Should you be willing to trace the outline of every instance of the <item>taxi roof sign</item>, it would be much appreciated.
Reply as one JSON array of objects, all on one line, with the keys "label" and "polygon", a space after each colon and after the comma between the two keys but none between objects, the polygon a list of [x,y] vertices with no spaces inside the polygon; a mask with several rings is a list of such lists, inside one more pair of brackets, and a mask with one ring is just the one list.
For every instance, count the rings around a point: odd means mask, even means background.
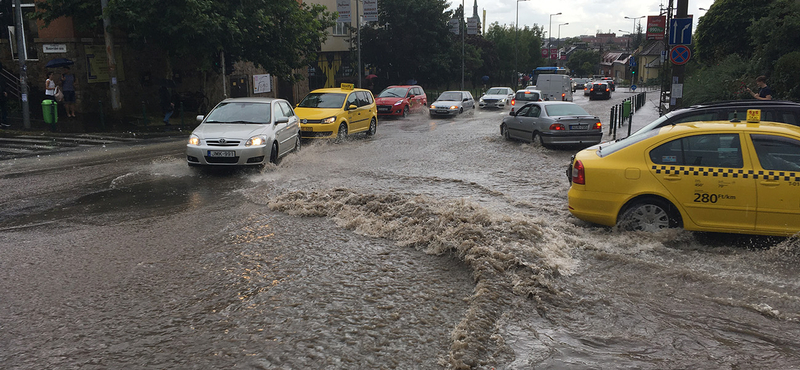
[{"label": "taxi roof sign", "polygon": [[354,84],[350,83],[342,83],[341,85],[341,89],[346,90],[354,90],[355,87]]},{"label": "taxi roof sign", "polygon": [[747,115],[746,122],[749,123],[759,123],[761,120],[761,110],[759,109],[748,109],[747,111]]}]

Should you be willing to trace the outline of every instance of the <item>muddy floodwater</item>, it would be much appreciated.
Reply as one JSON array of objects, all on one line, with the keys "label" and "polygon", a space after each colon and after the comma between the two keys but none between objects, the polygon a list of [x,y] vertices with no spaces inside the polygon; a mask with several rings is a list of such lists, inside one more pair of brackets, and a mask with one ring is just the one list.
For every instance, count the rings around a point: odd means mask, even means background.
[{"label": "muddy floodwater", "polygon": [[[549,148],[501,139],[498,127],[506,110],[477,110],[455,118],[432,119],[424,115],[380,121],[375,137],[356,135],[341,143],[309,142],[278,164],[252,170],[206,171],[186,167],[182,140],[112,146],[0,162],[0,368],[18,369],[800,369],[800,244],[797,240],[666,230],[658,233],[628,232],[587,224],[571,216],[566,205],[569,186],[565,173],[570,156],[580,148]],[[610,102],[595,102],[576,95],[577,102],[606,121]]]}]

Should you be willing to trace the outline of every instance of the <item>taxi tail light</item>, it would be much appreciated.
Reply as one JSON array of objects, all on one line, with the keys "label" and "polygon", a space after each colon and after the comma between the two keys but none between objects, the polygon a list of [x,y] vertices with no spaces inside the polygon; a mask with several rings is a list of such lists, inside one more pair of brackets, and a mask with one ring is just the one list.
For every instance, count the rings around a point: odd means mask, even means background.
[{"label": "taxi tail light", "polygon": [[578,184],[585,185],[585,170],[583,165],[581,161],[577,160],[574,164],[572,170],[572,184]]},{"label": "taxi tail light", "polygon": [[550,125],[549,129],[555,131],[561,131],[565,130],[565,126],[563,124],[557,123],[555,123]]},{"label": "taxi tail light", "polygon": [[602,129],[602,125],[600,121],[597,121],[594,125],[594,129],[598,129],[598,130]]}]

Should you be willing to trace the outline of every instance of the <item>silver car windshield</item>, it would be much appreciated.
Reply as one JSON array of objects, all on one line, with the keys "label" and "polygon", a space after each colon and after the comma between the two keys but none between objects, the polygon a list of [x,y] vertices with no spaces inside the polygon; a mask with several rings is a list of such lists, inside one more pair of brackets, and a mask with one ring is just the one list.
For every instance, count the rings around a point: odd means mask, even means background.
[{"label": "silver car windshield", "polygon": [[589,115],[584,109],[577,105],[573,104],[556,104],[554,105],[546,105],[545,108],[547,115],[552,117],[557,116],[572,116]]},{"label": "silver car windshield", "polygon": [[493,89],[489,89],[486,93],[486,95],[503,95],[507,94],[507,90],[498,88],[491,88]]},{"label": "silver car windshield", "polygon": [[462,100],[461,93],[453,92],[446,92],[439,96],[437,100],[442,101],[460,101]]},{"label": "silver car windshield", "polygon": [[222,103],[209,113],[204,123],[233,123],[256,124],[267,124],[271,122],[271,103],[244,102],[233,102],[229,103]]},{"label": "silver car windshield", "polygon": [[299,103],[298,107],[305,108],[342,108],[347,94],[337,93],[310,93]]}]

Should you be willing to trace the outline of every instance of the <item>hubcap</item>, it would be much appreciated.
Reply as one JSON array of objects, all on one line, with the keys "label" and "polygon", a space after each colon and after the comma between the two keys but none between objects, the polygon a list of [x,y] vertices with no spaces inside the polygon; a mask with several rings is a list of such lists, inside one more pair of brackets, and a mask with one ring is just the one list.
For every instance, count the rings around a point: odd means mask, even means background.
[{"label": "hubcap", "polygon": [[629,228],[633,230],[646,231],[657,231],[662,229],[669,228],[669,216],[665,210],[659,206],[651,204],[643,204],[630,211],[626,221],[629,223]]}]

